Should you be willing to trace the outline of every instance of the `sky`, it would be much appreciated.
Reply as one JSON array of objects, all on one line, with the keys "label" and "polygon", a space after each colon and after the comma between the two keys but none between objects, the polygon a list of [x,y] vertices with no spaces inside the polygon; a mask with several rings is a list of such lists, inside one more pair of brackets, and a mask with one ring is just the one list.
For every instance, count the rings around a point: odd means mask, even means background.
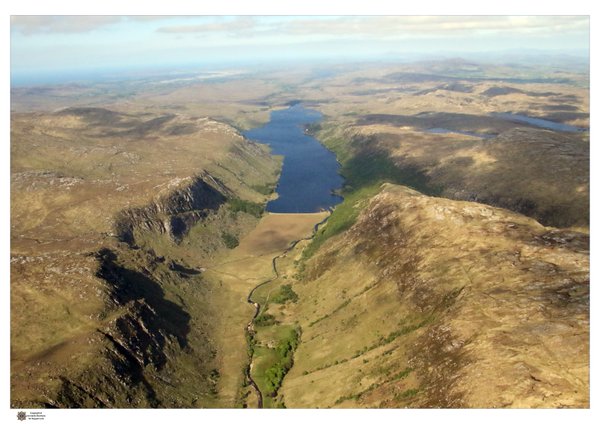
[{"label": "sky", "polygon": [[212,66],[238,66],[245,63],[254,63],[337,60],[359,60],[420,55],[467,55],[475,53],[536,50],[585,56],[589,46],[589,17],[585,16],[60,16],[12,15],[11,20],[11,74],[13,81],[51,74],[70,74],[117,69],[165,68],[189,65]]}]

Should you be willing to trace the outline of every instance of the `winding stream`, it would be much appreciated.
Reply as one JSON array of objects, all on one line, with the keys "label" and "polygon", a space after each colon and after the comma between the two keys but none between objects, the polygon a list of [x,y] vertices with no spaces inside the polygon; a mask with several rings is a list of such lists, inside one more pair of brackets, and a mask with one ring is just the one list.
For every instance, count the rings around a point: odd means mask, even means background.
[{"label": "winding stream", "polygon": [[[319,122],[322,116],[318,111],[305,108],[300,104],[295,104],[289,108],[273,111],[269,122],[263,126],[244,132],[245,137],[270,146],[273,154],[283,156],[282,170],[276,190],[278,197],[267,204],[266,208],[267,212],[284,213],[311,213],[327,210],[343,201],[342,197],[334,193],[342,187],[343,179],[339,173],[339,164],[334,154],[323,146],[318,140],[306,134],[305,126]],[[254,322],[261,312],[261,305],[252,298],[257,289],[279,278],[279,272],[277,268],[277,260],[287,254],[301,241],[311,239],[317,231],[320,225],[327,221],[328,216],[314,226],[312,234],[308,237],[293,241],[283,252],[272,259],[273,277],[254,287],[248,295],[247,300],[255,309],[252,319],[246,326],[246,332],[250,343],[253,344],[255,335]],[[252,378],[253,357],[246,371],[246,378],[256,392],[258,399],[258,408],[263,408],[263,396],[258,385]]]},{"label": "winding stream", "polygon": [[[274,275],[272,278],[259,284],[252,289],[248,295],[247,302],[255,307],[255,312],[251,320],[246,326],[246,330],[251,342],[253,341],[255,335],[254,328],[254,321],[260,313],[261,305],[253,300],[252,297],[255,291],[259,288],[278,279],[280,275],[276,264],[278,259],[285,256],[289,252],[294,249],[299,242],[309,240],[313,238],[322,224],[323,224],[329,219],[330,215],[329,215],[315,225],[311,235],[307,237],[295,240],[281,253],[272,259],[272,267]],[[251,373],[252,375],[253,358],[252,357],[250,363],[246,370],[246,376],[250,384],[254,389],[257,395],[258,400],[257,405],[259,409],[263,407],[263,395],[255,381],[252,378]]]}]

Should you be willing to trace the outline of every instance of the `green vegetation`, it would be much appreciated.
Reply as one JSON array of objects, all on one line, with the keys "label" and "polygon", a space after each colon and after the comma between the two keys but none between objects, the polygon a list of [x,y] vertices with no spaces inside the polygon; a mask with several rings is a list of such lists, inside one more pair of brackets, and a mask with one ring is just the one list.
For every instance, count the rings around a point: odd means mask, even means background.
[{"label": "green vegetation", "polygon": [[348,141],[342,138],[328,135],[328,132],[336,127],[331,127],[331,129],[323,128],[319,125],[318,131],[317,138],[330,150],[335,153],[337,159],[343,166],[353,155],[352,150],[348,144]]},{"label": "green vegetation", "polygon": [[386,337],[382,336],[377,342],[372,345],[357,351],[352,358],[358,357],[367,352],[392,342],[397,338],[404,335],[408,334],[420,328],[433,322],[435,318],[435,315],[430,315],[421,321],[415,324],[404,326],[397,330],[392,332]]},{"label": "green vegetation", "polygon": [[[407,368],[399,373],[395,375],[391,378],[381,383],[375,383],[371,384],[368,388],[358,393],[349,395],[343,396],[337,399],[335,403],[337,405],[347,400],[352,400],[357,401],[366,393],[378,388],[385,384],[386,384],[406,378],[413,370],[412,368]],[[417,389],[409,389],[396,396],[396,399],[407,399],[416,395],[420,391]]]},{"label": "green vegetation", "polygon": [[264,313],[260,315],[254,320],[254,324],[259,327],[264,327],[273,325],[277,323],[276,319],[273,315],[266,313]]},{"label": "green vegetation", "polygon": [[311,370],[307,370],[303,372],[303,375],[305,375],[322,370],[337,365],[343,364],[349,361],[349,358],[343,358],[345,359],[337,360],[332,363],[327,363],[323,365]]},{"label": "green vegetation", "polygon": [[392,377],[390,381],[394,381],[406,378],[413,370],[412,368],[407,368],[404,370]]},{"label": "green vegetation", "polygon": [[412,388],[414,389],[409,389],[403,392],[396,396],[396,399],[401,399],[403,400],[411,398],[417,395],[419,391],[420,390],[416,389]]},{"label": "green vegetation", "polygon": [[310,323],[309,327],[315,326],[314,325],[323,320],[328,318],[348,305],[351,301],[351,299],[348,299],[345,301],[339,306],[332,311],[332,312],[325,315]]},{"label": "green vegetation", "polygon": [[337,405],[347,400],[351,400],[358,401],[360,397],[361,394],[353,394],[351,395],[346,395],[341,397],[336,400],[335,404]]},{"label": "green vegetation", "polygon": [[236,236],[226,232],[221,233],[222,240],[224,241],[226,247],[230,249],[232,249],[238,246],[239,245],[239,241],[237,237]]},{"label": "green vegetation", "polygon": [[283,304],[289,301],[293,302],[297,302],[298,296],[293,290],[290,284],[285,284],[279,287],[279,291],[269,299],[272,303]]},{"label": "green vegetation", "polygon": [[345,194],[344,202],[336,206],[333,212],[327,221],[326,225],[322,226],[316,233],[311,242],[303,252],[303,259],[311,257],[327,239],[340,233],[350,228],[355,222],[360,212],[366,205],[366,201],[377,193],[380,189],[379,185],[374,185],[349,193]]},{"label": "green vegetation", "polygon": [[378,186],[385,182],[393,183],[407,186],[429,195],[439,195],[441,188],[430,185],[428,177],[415,167],[405,166],[401,167],[397,165],[387,152],[381,151],[372,146],[372,139],[364,137],[348,140],[330,134],[333,128],[320,131],[319,137],[324,145],[335,153],[336,157],[342,166],[340,172],[345,179],[344,193],[348,194],[370,186]]},{"label": "green vegetation", "polygon": [[350,143],[338,137],[329,137],[325,135],[322,140],[323,144],[334,152],[342,166],[340,172],[345,179],[345,184],[342,193],[344,197],[344,202],[336,206],[326,225],[321,228],[315,235],[311,243],[303,252],[303,259],[310,258],[327,239],[348,229],[354,224],[360,212],[366,205],[366,201],[378,193],[382,183],[387,182],[404,185],[430,195],[437,195],[441,194],[441,188],[430,185],[426,176],[416,168],[410,167],[398,167],[387,154],[364,147],[359,150],[354,149]]},{"label": "green vegetation", "polygon": [[255,185],[251,186],[252,189],[257,192],[264,195],[269,195],[273,193],[275,189],[274,185],[270,184],[266,184],[264,185]]},{"label": "green vegetation", "polygon": [[[263,394],[264,407],[285,407],[280,399],[277,399],[277,393],[285,376],[291,368],[293,364],[293,355],[300,341],[301,331],[299,327],[293,326],[280,326],[274,334],[275,339],[274,347],[263,346],[265,345],[256,346],[254,353],[254,357],[253,378]],[[268,345],[273,346],[272,341]]]},{"label": "green vegetation", "polygon": [[259,203],[243,200],[239,198],[231,198],[228,202],[230,210],[234,213],[241,212],[247,213],[256,217],[259,218],[261,217],[264,210],[264,205]]},{"label": "green vegetation", "polygon": [[278,360],[270,367],[265,372],[264,378],[266,389],[266,394],[273,396],[280,387],[284,377],[291,368],[293,363],[293,354],[299,342],[300,337],[300,333],[299,329],[294,328],[288,335],[280,341],[275,349]]},{"label": "green vegetation", "polygon": [[305,128],[307,133],[311,135],[313,135],[322,129],[322,127],[321,123],[310,123],[312,124],[307,124]]},{"label": "green vegetation", "polygon": [[438,195],[442,192],[440,188],[431,186],[428,182],[428,177],[414,167],[399,167],[386,153],[380,152],[370,152],[366,149],[350,159],[343,164],[341,173],[347,180],[345,191],[351,191],[375,184],[379,185],[384,182],[388,182],[407,186],[429,195]]},{"label": "green vegetation", "polygon": [[252,334],[248,331],[246,329],[245,334],[245,336],[247,344],[247,350],[248,358],[251,360],[254,354],[256,345],[256,341]]},{"label": "green vegetation", "polygon": [[[428,324],[432,323],[435,317],[431,315],[416,324],[404,326],[398,330],[394,331],[387,336],[382,336],[378,341],[371,345],[356,351],[355,354],[350,357],[344,358],[331,363],[327,363],[309,371],[305,371],[305,374],[307,374],[325,369],[339,364],[343,364],[351,360],[359,357],[372,350],[392,342],[399,337],[410,333]],[[401,373],[394,378],[403,378]],[[392,351],[391,350],[382,354],[385,355]],[[319,321],[326,317],[322,317]],[[342,304],[342,307],[347,305]],[[339,306],[337,310],[341,309]],[[315,323],[314,321],[311,326]]]}]

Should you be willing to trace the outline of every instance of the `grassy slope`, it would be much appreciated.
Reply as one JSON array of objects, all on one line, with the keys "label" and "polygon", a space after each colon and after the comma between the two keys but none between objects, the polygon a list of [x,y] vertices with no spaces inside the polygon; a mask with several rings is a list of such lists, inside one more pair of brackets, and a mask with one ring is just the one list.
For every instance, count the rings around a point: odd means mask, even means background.
[{"label": "grassy slope", "polygon": [[[306,263],[302,279],[293,281],[292,286],[299,296],[298,303],[289,305],[286,314],[295,318],[303,329],[302,340],[294,356],[294,366],[284,381],[282,392],[287,407],[396,407],[409,406],[432,407],[498,407],[583,406],[588,404],[587,347],[589,342],[588,301],[588,241],[586,235],[547,229],[530,219],[510,212],[473,203],[426,197],[402,187],[388,185],[369,202],[352,228],[328,240]],[[297,269],[291,256],[284,271],[291,279]],[[291,255],[297,260],[303,255],[300,248]],[[481,386],[481,375],[486,375],[485,390]],[[544,346],[552,346],[551,356]]]},{"label": "grassy slope", "polygon": [[[227,249],[223,234],[238,239],[258,221],[256,202],[265,202],[266,196],[253,190],[252,186],[270,186],[274,181],[280,164],[268,156],[264,148],[246,143],[232,128],[214,121],[181,116],[165,120],[148,134],[144,131],[153,118],[146,115],[123,115],[100,109],[89,112],[82,110],[59,114],[13,115],[11,150],[11,271],[12,401],[15,406],[54,404],[66,406],[80,402],[85,405],[149,406],[158,403],[165,406],[231,406],[234,400],[221,400],[216,391],[220,389],[220,358],[225,354],[209,317],[214,315],[214,307],[228,304],[230,293],[204,278],[198,270],[217,252]],[[115,363],[132,364],[116,351],[112,359],[105,354],[116,348],[96,331],[113,332],[115,323],[135,312],[136,306],[114,304],[109,285],[96,276],[99,265],[95,253],[106,246],[118,255],[114,266],[161,294],[154,301],[154,306],[179,308],[189,316],[189,331],[185,336],[188,347],[182,350],[170,335],[162,348],[170,359],[166,365],[146,370],[147,383],[154,389],[154,396],[138,382],[121,388],[104,383],[118,375]],[[237,198],[199,222],[178,245],[168,235],[145,230],[137,233],[139,250],[133,251],[111,238],[114,214],[125,208],[145,205],[159,195],[166,195],[206,168],[231,189]],[[127,136],[109,135],[117,130],[128,131]]]},{"label": "grassy slope", "polygon": [[[390,352],[391,348],[386,348],[381,357],[387,360],[372,361],[368,355],[378,355],[378,347],[362,353],[368,356],[344,360],[377,344],[379,339],[385,341],[397,334],[404,333],[393,339],[401,341],[409,336],[405,329],[418,324],[429,317],[424,315],[407,315],[388,322],[391,318],[401,314],[395,305],[389,309],[383,308],[382,319],[387,320],[384,326],[376,319],[371,321],[366,314],[360,314],[360,303],[355,301],[360,299],[363,304],[373,305],[377,308],[398,295],[394,290],[387,288],[374,298],[365,299],[364,294],[376,289],[378,278],[372,277],[379,272],[370,268],[379,259],[360,265],[351,259],[337,258],[332,254],[327,254],[328,247],[347,234],[347,230],[356,221],[359,210],[367,206],[367,199],[379,190],[377,183],[380,179],[380,170],[384,170],[386,175],[397,172],[390,164],[389,156],[390,152],[402,161],[407,152],[411,155],[422,150],[422,141],[429,143],[429,151],[434,152],[444,146],[442,150],[444,154],[458,142],[465,144],[464,140],[446,136],[424,137],[421,133],[409,131],[400,139],[406,150],[398,149],[398,144],[391,138],[392,142],[377,140],[377,149],[365,152],[377,159],[378,166],[369,170],[365,176],[359,159],[354,169],[359,173],[353,177],[360,181],[360,174],[369,184],[358,185],[357,192],[364,188],[365,196],[356,198],[353,202],[347,202],[340,206],[330,221],[331,226],[325,226],[315,245],[311,254],[302,257],[299,249],[282,260],[282,264],[287,270],[284,276],[287,283],[293,281],[293,288],[299,295],[299,302],[275,307],[271,310],[282,322],[284,317],[292,317],[296,315],[299,308],[310,308],[310,318],[306,318],[303,328],[317,329],[329,322],[332,327],[324,327],[329,331],[342,328],[349,332],[353,332],[357,323],[364,322],[369,331],[380,328],[371,340],[364,340],[359,343],[341,338],[342,344],[336,347],[338,353],[343,352],[350,354],[345,357],[337,355],[334,359],[327,351],[324,357],[313,354],[319,351],[318,346],[311,352],[315,362],[307,372],[314,368],[325,367],[318,373],[327,373],[329,369],[333,374],[314,375],[309,373],[317,383],[314,400],[305,404],[313,406],[322,401],[320,394],[328,379],[338,382],[333,393],[337,398],[331,396],[326,399],[332,405],[352,405],[359,401],[363,404],[376,404],[376,397],[368,401],[369,393],[364,390],[381,390],[378,385],[382,383],[381,376],[386,374],[390,380],[401,382],[405,386],[397,387],[390,398],[397,398],[406,401],[412,399],[418,392],[420,383],[414,371],[409,372],[404,377],[403,372],[411,368],[405,368],[405,358],[395,356]],[[357,111],[361,113],[387,113],[410,114],[435,110],[478,114],[482,111],[513,110],[520,109],[537,116],[545,116],[545,107],[566,105],[576,110],[586,112],[585,84],[583,89],[562,85],[518,85],[523,89],[531,91],[560,91],[564,98],[555,97],[543,98],[536,96],[517,95],[499,96],[490,99],[478,94],[499,83],[482,82],[474,87],[471,93],[454,92],[436,89],[440,82],[421,82],[403,81],[403,88],[399,90],[395,81],[387,79],[358,81],[352,78],[368,76],[370,71],[362,69],[328,80],[333,84],[324,85],[317,81],[309,81],[301,87],[303,95],[308,98],[328,100],[321,106],[325,112],[337,116],[344,112],[348,113],[343,126],[348,123],[351,116],[358,117]],[[82,206],[66,214],[56,214],[62,210],[53,202],[58,201],[59,205],[72,203],[74,199],[80,199],[81,193],[64,193],[62,197],[57,197],[55,188],[48,188],[49,196],[40,204],[34,199],[39,198],[38,193],[27,198],[23,197],[23,202],[19,203],[21,196],[13,200],[14,208],[11,212],[17,222],[27,222],[26,226],[19,227],[17,233],[21,236],[17,242],[14,238],[11,248],[15,262],[13,266],[18,267],[18,272],[24,276],[22,282],[34,289],[17,291],[12,302],[19,310],[26,310],[26,302],[41,296],[39,304],[43,304],[46,295],[58,300],[58,305],[51,304],[43,314],[56,313],[62,311],[57,319],[65,323],[74,324],[78,321],[71,318],[74,311],[66,306],[74,303],[73,299],[80,295],[91,301],[77,303],[76,315],[86,317],[97,308],[101,309],[103,299],[96,299],[98,303],[95,307],[91,300],[96,292],[97,282],[90,278],[90,283],[82,284],[85,279],[81,273],[85,269],[79,259],[75,259],[74,277],[71,281],[78,285],[78,292],[72,291],[62,298],[53,293],[64,294],[64,289],[53,285],[53,278],[43,287],[36,287],[44,280],[35,274],[35,265],[28,264],[32,259],[37,260],[50,261],[49,256],[43,259],[32,256],[31,251],[40,251],[40,240],[33,240],[36,234],[36,221],[26,221],[24,211],[32,210],[36,213],[28,215],[44,221],[60,223],[68,220],[85,228],[109,228],[108,220],[100,226],[98,218],[98,204],[93,201],[87,203],[87,210]],[[202,115],[217,113],[240,127],[245,127],[259,121],[264,122],[268,115],[268,108],[256,108],[245,101],[253,98],[257,93],[249,93],[247,87],[257,84],[247,84],[240,90],[230,91],[227,106],[222,103],[223,90],[227,91],[226,84],[207,86],[199,86],[191,90],[184,88],[166,97],[161,93],[151,93],[150,95],[130,96],[129,100],[135,99],[138,105],[132,106],[155,112],[162,109],[165,99],[179,109]],[[226,164],[218,161],[219,165],[212,171],[233,186],[236,192],[244,192],[246,197],[253,201],[259,201],[259,195],[247,189],[235,173],[237,162]],[[335,263],[335,269],[349,272],[346,279],[332,275],[324,280],[324,287],[331,287],[330,291],[316,295],[310,292],[304,293],[298,286],[318,277],[320,271]],[[48,250],[74,251],[95,249],[99,242],[89,232],[86,238],[75,238],[70,246],[63,240],[41,240]],[[349,149],[345,142],[352,139],[356,132],[354,128],[350,135],[343,133],[326,137],[326,142],[336,153],[342,163],[351,161],[361,146],[352,146],[356,151]],[[129,169],[138,175],[131,180],[137,183],[135,192],[153,191],[152,181],[145,187],[139,174],[140,165],[129,163],[135,156],[115,156],[122,161],[121,169]],[[456,181],[456,172],[460,173],[465,164],[460,154],[456,163],[440,167],[445,174],[453,176],[454,180],[443,177],[438,182]],[[431,170],[428,156],[423,156],[424,161],[409,169],[417,172],[417,182],[430,183],[428,179],[421,179]],[[293,279],[299,270],[295,265],[304,263],[307,256],[313,257],[308,264],[315,262],[316,266],[310,266],[301,273],[305,280],[301,284]],[[66,256],[54,255],[51,260],[57,265],[57,272],[63,275],[68,275],[64,269],[68,269]],[[218,304],[219,310],[230,310],[240,305],[238,301],[232,301],[232,297],[223,296],[229,300]],[[17,181],[24,186],[17,186],[18,194],[25,196],[30,182],[44,180],[35,176],[29,181]],[[213,240],[211,228],[196,225],[192,231]],[[215,292],[223,289],[222,281],[211,276],[210,291]],[[117,199],[115,191],[121,185],[117,185],[110,190],[111,195],[101,195],[103,206],[107,200]],[[292,98],[298,94],[283,92],[273,97],[273,101]],[[258,93],[266,93],[273,90],[273,84],[258,84]],[[39,154],[36,159],[39,163],[32,168],[36,169],[48,168],[43,159],[45,154]],[[373,76],[377,79],[393,71],[387,69],[382,69],[378,66]],[[78,99],[81,93],[74,93],[72,97],[63,97],[59,90],[60,98],[72,104],[74,99],[78,101],[89,101]],[[355,371],[365,372],[360,363],[369,364],[370,375],[361,375],[360,380]],[[383,128],[369,128],[368,136],[372,134],[373,130],[385,133],[394,131],[391,127]],[[130,201],[131,192],[124,192],[117,204]],[[191,242],[195,248],[206,248],[205,253],[212,251],[213,247]],[[111,173],[112,169],[99,169],[96,176],[102,176]],[[439,267],[441,275],[452,269],[452,264]],[[76,168],[76,161],[72,166],[80,172],[90,168],[84,163]],[[577,125],[585,125],[587,120],[578,117],[573,123]],[[387,177],[386,180],[405,184],[410,179],[396,180]],[[364,290],[363,297],[350,300],[350,294],[357,295]],[[189,251],[181,254],[182,261],[190,259]],[[352,94],[359,89],[371,93],[367,95]],[[580,188],[583,193],[587,193],[585,177]],[[505,75],[510,75],[515,71],[510,68],[501,71]],[[66,334],[61,327],[59,331],[38,334]],[[54,134],[46,131],[42,136],[49,140]],[[217,386],[222,387],[227,376],[221,375],[220,382]],[[472,157],[476,159],[486,156],[477,151]],[[25,331],[26,336],[35,338],[36,332]],[[27,157],[28,144],[23,143],[24,151],[23,157]],[[486,182],[502,181],[504,179],[496,176]],[[88,273],[94,268],[93,260],[88,258],[90,267]],[[95,162],[103,162],[98,158],[92,159],[91,152],[88,152],[89,158]],[[258,181],[250,188],[256,188],[265,184]],[[348,189],[345,194],[348,201],[353,198]],[[434,90],[429,94],[417,94],[423,90]],[[66,234],[65,230],[72,231],[66,228],[60,228],[59,234]],[[31,104],[39,105],[44,103],[35,99]],[[220,143],[217,147],[206,151],[220,151]],[[348,372],[339,368],[352,365]],[[51,336],[49,347],[52,348],[55,341]],[[27,345],[24,343],[13,343],[13,347]],[[356,287],[347,287],[348,281],[353,282]],[[80,152],[74,151],[72,156],[76,159]],[[508,171],[498,168],[502,176]],[[155,149],[162,154],[168,150],[162,149]],[[340,388],[353,389],[340,393]],[[424,71],[417,67],[408,71]],[[31,322],[25,314],[23,322]],[[360,133],[357,142],[364,140]],[[426,64],[426,71],[430,71],[430,64]],[[50,96],[44,95],[42,100],[46,101]],[[61,172],[71,168],[67,167],[60,168]],[[452,75],[452,69],[443,71]],[[217,105],[211,103],[214,99],[218,99]],[[58,149],[64,155],[68,150]],[[162,248],[170,249],[167,242]],[[40,309],[30,308],[38,314]],[[77,229],[74,233],[79,234],[83,230]],[[298,247],[304,247],[307,243],[301,243]],[[308,340],[303,333],[303,342]],[[60,184],[71,184],[68,180]],[[269,192],[261,188],[258,192]],[[39,342],[43,346],[48,340]],[[305,382],[301,381],[301,386],[306,387]],[[305,401],[302,397],[298,396],[299,401]],[[47,267],[49,262],[45,262],[43,267]],[[329,343],[332,339],[327,339],[324,343]],[[177,170],[180,164],[174,163]],[[155,173],[151,166],[150,174]],[[176,155],[184,156],[180,151]],[[422,330],[416,329],[411,334]],[[83,220],[79,217],[90,217]],[[342,342],[350,343],[349,347]],[[147,147],[142,145],[142,151]],[[194,157],[192,152],[188,157]],[[76,344],[78,350],[81,344]],[[59,360],[65,360],[63,355]],[[115,165],[114,159],[110,164]],[[83,323],[89,322],[84,318]],[[302,354],[301,347],[298,354]],[[377,395],[383,393],[376,391]],[[582,214],[580,209],[577,214]],[[435,189],[435,185],[429,187]],[[341,276],[347,275],[342,272]]]},{"label": "grassy slope", "polygon": [[[458,284],[462,278],[473,283],[473,275],[464,270],[474,266],[485,275],[480,263],[508,247],[499,240],[485,247],[474,241],[487,236],[476,231],[457,232],[455,241],[440,227],[439,234],[414,243],[414,249],[429,256],[445,244],[449,259],[436,258],[429,275],[450,282],[444,294],[431,298],[436,285],[421,287],[408,302],[401,301],[407,295],[401,285],[421,279],[420,255],[397,256],[380,265],[387,252],[366,254],[371,262],[364,262],[365,246],[386,239],[384,223],[374,224],[362,239],[356,240],[357,231],[350,230],[383,181],[406,185],[431,195],[461,197],[460,190],[465,188],[483,201],[508,206],[561,226],[586,225],[588,214],[586,152],[590,152],[585,136],[549,133],[537,130],[509,131],[495,143],[454,136],[431,136],[385,128],[339,130],[348,124],[346,118],[333,124],[311,127],[326,146],[336,153],[346,180],[344,200],[310,243],[300,245],[287,272],[299,297],[298,305],[289,305],[286,314],[297,318],[304,331],[294,367],[284,382],[282,394],[288,406],[427,406],[492,405],[490,399],[472,392],[478,379],[461,381],[469,397],[460,392],[449,393],[455,373],[472,359],[461,352],[448,354],[444,365],[434,371],[422,367],[439,367],[441,343],[450,343],[445,326],[449,315],[455,320],[453,306],[467,285]],[[546,405],[586,405],[589,397],[577,394],[589,384],[585,378],[589,358],[585,357],[568,362],[570,369],[585,379],[581,381],[564,373],[558,378],[568,393],[554,392]],[[578,258],[576,267],[567,267],[578,288],[570,306],[585,317],[588,264],[584,241],[570,247]],[[477,243],[485,258],[472,257],[472,265],[454,264],[452,245],[460,241],[465,244]],[[552,360],[539,351],[530,355],[520,346],[521,358],[534,367],[540,366],[553,376]],[[503,394],[496,405],[543,406],[530,395],[520,401],[518,389]],[[540,335],[540,343],[553,343],[563,312],[558,308],[549,313],[547,326],[556,328]],[[572,347],[567,343],[556,345],[564,356],[572,348],[584,353],[588,342],[589,323],[583,321],[581,335]],[[524,385],[527,375],[497,376],[497,387],[486,391],[488,395],[501,387],[503,381]],[[402,246],[411,235],[395,228],[389,230],[388,241]],[[537,269],[538,275],[551,293],[559,282],[543,269]],[[550,250],[544,254],[568,264],[571,253]],[[516,282],[527,277],[512,275],[508,277],[500,271],[480,279],[514,278]],[[480,352],[484,362],[496,362],[495,353],[486,347]],[[421,208],[408,226],[425,225]],[[519,333],[519,323],[508,320],[509,331]],[[530,252],[528,260],[538,263],[537,252]],[[542,384],[534,389],[545,393],[549,384]],[[478,301],[464,308],[478,310]],[[528,221],[523,229],[540,225]],[[530,270],[523,265],[518,271],[527,274]],[[349,243],[355,250],[344,255]],[[424,350],[408,349],[411,343]],[[498,313],[509,316],[513,313],[506,310]],[[501,342],[495,348],[507,349]],[[507,297],[520,295],[509,291]],[[438,208],[432,198],[431,207]],[[464,330],[462,322],[456,330]],[[541,323],[548,317],[539,317]]]},{"label": "grassy slope", "polygon": [[467,136],[430,134],[386,124],[368,125],[356,125],[337,121],[324,126],[318,133],[323,142],[341,157],[346,175],[360,187],[364,181],[369,181],[372,175],[382,175],[388,181],[406,185],[427,194],[463,200],[473,200],[510,209],[535,218],[544,224],[562,227],[589,227],[589,135],[551,132],[537,129],[512,128],[489,140],[482,140]]},{"label": "grassy slope", "polygon": [[408,186],[432,195],[438,194],[441,190],[428,183],[428,178],[421,172],[415,169],[397,167],[391,158],[382,152],[372,151],[367,151],[361,146],[354,145],[351,140],[345,140],[336,136],[333,125],[324,130],[319,126],[313,126],[312,130],[318,131],[324,145],[335,153],[341,165],[340,173],[345,179],[344,187],[342,191],[344,202],[337,206],[325,225],[321,227],[304,253],[304,257],[309,257],[316,252],[325,240],[350,228],[354,223],[359,213],[369,199],[378,192],[382,183],[389,182]]}]

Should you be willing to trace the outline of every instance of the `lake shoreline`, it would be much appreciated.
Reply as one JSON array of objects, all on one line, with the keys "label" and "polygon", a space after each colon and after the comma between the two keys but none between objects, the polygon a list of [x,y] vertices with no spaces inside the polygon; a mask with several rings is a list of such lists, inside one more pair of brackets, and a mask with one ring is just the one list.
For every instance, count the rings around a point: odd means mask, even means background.
[{"label": "lake shoreline", "polygon": [[342,202],[343,198],[337,193],[343,188],[344,178],[339,174],[340,166],[334,153],[321,144],[316,138],[306,132],[306,126],[320,121],[322,117],[321,113],[315,110],[309,109],[298,103],[287,108],[272,111],[270,121],[261,127],[246,131],[242,134],[247,138],[270,147],[273,155],[280,155],[284,157],[281,172],[276,188],[277,198],[271,200],[267,203],[266,211],[270,213],[316,213],[329,210],[336,205]]}]

